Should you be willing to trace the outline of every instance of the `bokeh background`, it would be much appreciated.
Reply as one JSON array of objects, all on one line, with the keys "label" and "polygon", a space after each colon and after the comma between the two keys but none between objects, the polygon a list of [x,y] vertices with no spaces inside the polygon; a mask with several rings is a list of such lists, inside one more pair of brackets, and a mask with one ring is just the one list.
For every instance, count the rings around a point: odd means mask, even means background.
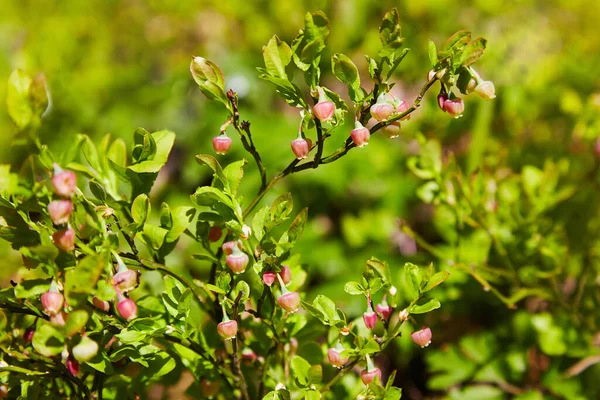
[{"label": "bokeh background", "polygon": [[[335,163],[288,177],[267,196],[266,202],[286,191],[292,191],[297,210],[308,205],[311,219],[296,249],[308,274],[306,285],[309,299],[323,291],[352,315],[360,315],[364,306],[362,299],[349,297],[341,289],[350,276],[358,277],[367,258],[376,255],[400,271],[405,261],[425,264],[434,260],[398,229],[401,218],[433,243],[438,239],[430,211],[414,194],[419,182],[406,168],[406,158],[417,151],[415,136],[419,133],[442,140],[445,151],[455,153],[468,172],[501,155],[515,170],[526,164],[543,165],[544,160],[559,157],[574,149],[589,156],[589,146],[600,134],[600,15],[600,2],[585,0],[473,0],[375,1],[359,0],[303,1],[229,0],[225,1],[125,0],[3,0],[0,16],[0,98],[5,99],[7,78],[14,68],[45,74],[51,95],[51,107],[45,116],[40,139],[58,153],[78,133],[86,133],[97,141],[108,132],[130,143],[136,126],[152,131],[169,128],[177,134],[174,152],[153,193],[154,210],[165,200],[172,206],[189,205],[189,194],[210,180],[209,173],[194,162],[194,154],[212,153],[211,142],[227,114],[218,104],[205,100],[189,74],[190,57],[199,54],[217,63],[225,73],[226,85],[239,93],[242,118],[252,121],[253,136],[271,177],[293,159],[288,145],[297,133],[298,114],[257,76],[256,67],[262,66],[261,48],[274,33],[289,43],[302,27],[306,11],[324,10],[332,22],[328,51],[347,53],[366,77],[365,54],[375,55],[379,45],[377,27],[387,8],[399,8],[406,45],[412,49],[396,73],[396,95],[410,101],[418,93],[428,72],[427,40],[440,43],[457,30],[468,29],[488,39],[488,49],[477,70],[496,84],[497,100],[490,102],[467,98],[465,117],[453,121],[437,109],[433,92],[404,128],[402,138],[393,142],[377,136],[365,150],[355,150]],[[500,341],[511,337],[506,324],[518,324],[518,311],[509,310],[457,270],[449,284],[437,289],[444,305],[426,321],[434,326],[434,350],[426,357],[406,340],[397,341],[396,357],[386,361],[400,370],[397,381],[404,389],[406,398],[419,399],[430,396],[482,399],[512,398],[511,391],[496,385],[466,393],[461,387],[481,365],[476,362],[502,351]],[[0,163],[18,166],[28,151],[13,139],[16,132],[4,106],[0,108]],[[201,277],[207,274],[207,266],[190,258],[194,249],[183,244],[168,262]],[[597,367],[588,380],[583,379],[562,394],[567,398],[599,398],[600,390],[592,377],[600,374]],[[22,262],[4,241],[0,246],[3,267],[0,272],[5,284]],[[529,353],[517,350],[508,356],[509,369],[531,372]],[[251,199],[260,180],[250,161],[241,190]],[[345,94],[345,88],[333,77],[326,53],[322,65],[324,85]],[[224,163],[248,156],[235,138],[232,152],[224,158]],[[436,378],[431,374],[437,362],[455,367]],[[347,135],[341,128],[328,143],[333,150]],[[446,351],[452,343],[460,343],[460,350]]]}]

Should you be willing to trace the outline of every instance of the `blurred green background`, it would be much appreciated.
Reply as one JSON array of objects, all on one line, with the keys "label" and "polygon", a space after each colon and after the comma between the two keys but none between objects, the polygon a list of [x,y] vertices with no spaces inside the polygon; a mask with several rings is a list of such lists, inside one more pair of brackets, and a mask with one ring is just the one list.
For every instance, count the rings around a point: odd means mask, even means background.
[{"label": "blurred green background", "polygon": [[[370,255],[387,261],[399,271],[406,260],[423,264],[433,260],[398,229],[401,218],[434,243],[437,239],[430,208],[421,204],[414,193],[419,181],[406,170],[406,158],[419,148],[414,138],[419,133],[442,140],[445,150],[454,152],[468,172],[500,161],[517,170],[524,164],[542,166],[545,160],[563,156],[592,157],[594,141],[600,134],[600,2],[587,0],[521,1],[480,0],[368,1],[364,0],[290,1],[60,0],[3,0],[0,16],[0,98],[5,99],[7,78],[14,68],[45,74],[52,100],[41,131],[41,141],[57,152],[81,132],[99,140],[106,132],[130,142],[137,126],[153,131],[166,128],[178,134],[173,154],[153,193],[155,210],[163,200],[173,206],[189,204],[189,195],[199,185],[209,183],[209,173],[194,162],[194,154],[212,153],[211,143],[227,113],[203,97],[188,72],[192,55],[200,55],[217,63],[224,71],[227,86],[239,92],[241,117],[251,121],[255,142],[272,177],[293,159],[288,145],[297,133],[298,114],[257,78],[256,67],[262,66],[261,48],[274,33],[289,43],[302,27],[306,11],[324,10],[332,24],[328,51],[348,54],[366,77],[365,54],[375,55],[379,47],[377,28],[387,8],[399,8],[406,45],[412,49],[396,74],[396,95],[411,102],[423,84],[428,71],[427,40],[440,43],[457,30],[468,29],[488,39],[488,48],[477,70],[496,84],[497,100],[490,102],[467,98],[465,117],[453,121],[435,107],[435,93],[429,93],[423,106],[403,128],[402,138],[392,141],[376,136],[366,149],[354,150],[335,163],[289,177],[266,197],[267,203],[286,190],[293,194],[297,210],[308,205],[311,219],[296,249],[308,274],[308,298],[323,291],[355,317],[363,312],[363,300],[343,293],[343,283],[359,274]],[[443,346],[475,333],[476,349],[492,352],[495,342],[512,334],[501,326],[518,321],[518,314],[505,308],[477,284],[456,272],[448,286],[439,290],[444,307],[431,315],[436,346]],[[505,391],[471,395],[450,390],[450,385],[426,385],[430,376],[420,354],[404,339],[392,364],[402,369],[397,378],[407,398],[420,399],[432,389],[446,389],[452,398],[505,398]],[[4,107],[0,108],[0,163],[19,166],[29,151],[14,141],[15,130]],[[194,251],[184,245],[168,261],[175,266],[192,269],[197,276],[206,276],[207,266],[188,257]],[[20,257],[1,242],[0,253],[5,259],[2,274],[7,280],[20,264]],[[242,187],[248,203],[258,187],[259,176],[250,161]],[[327,53],[323,58],[323,85],[345,94],[345,88],[332,76]],[[234,137],[233,151],[223,158],[224,163],[248,156]],[[351,129],[338,129],[326,148],[335,149]],[[523,353],[515,350],[514,363],[528,363]],[[582,398],[599,394],[597,381]],[[465,356],[460,353],[440,356],[442,364],[452,358]],[[586,382],[571,393],[580,393]]]}]

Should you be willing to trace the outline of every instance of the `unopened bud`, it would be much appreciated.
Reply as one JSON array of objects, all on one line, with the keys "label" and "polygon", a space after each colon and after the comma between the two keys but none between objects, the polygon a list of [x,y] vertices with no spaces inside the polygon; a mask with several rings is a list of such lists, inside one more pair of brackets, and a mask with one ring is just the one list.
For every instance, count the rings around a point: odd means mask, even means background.
[{"label": "unopened bud", "polygon": [[452,98],[454,99],[449,99],[444,102],[444,110],[449,114],[455,118],[458,118],[462,116],[465,108],[463,100],[459,98]]},{"label": "unopened bud", "polygon": [[369,330],[373,330],[376,325],[377,321],[377,315],[373,310],[370,304],[369,304],[366,312],[363,313],[363,320],[365,325]]},{"label": "unopened bud", "polygon": [[335,104],[331,101],[326,98],[322,89],[318,87],[319,94],[319,98],[318,103],[313,106],[313,112],[314,116],[322,122],[330,121],[333,117],[335,112]]},{"label": "unopened bud", "polygon": [[232,254],[233,251],[236,246],[239,248],[241,242],[239,243],[235,241],[230,241],[222,244],[222,248],[225,255],[229,255]]},{"label": "unopened bud", "polygon": [[250,348],[246,348],[242,350],[241,355],[242,360],[246,365],[250,365],[256,361],[257,360],[257,356],[255,352],[251,349]]},{"label": "unopened bud", "polygon": [[300,160],[306,158],[310,150],[311,145],[307,139],[301,138],[297,138],[291,142],[291,148],[294,154],[298,160]]},{"label": "unopened bud", "polygon": [[51,219],[55,225],[59,225],[68,223],[70,217],[73,211],[73,203],[69,200],[56,200],[49,203],[48,207],[48,211]]},{"label": "unopened bud", "polygon": [[394,106],[388,102],[385,94],[381,94],[378,98],[376,103],[370,107],[370,113],[373,118],[378,121],[383,121],[387,119],[394,111]]},{"label": "unopened bud", "polygon": [[50,323],[56,326],[65,326],[68,315],[63,311],[62,311],[58,313],[50,316]]},{"label": "unopened bud", "polygon": [[248,225],[244,224],[242,228],[242,233],[240,237],[245,240],[246,240],[250,237],[252,232],[250,227]]},{"label": "unopened bud", "polygon": [[287,285],[291,282],[292,278],[292,274],[291,270],[288,266],[284,265],[282,265],[281,271],[278,273],[282,280],[285,285]]},{"label": "unopened bud", "polygon": [[348,361],[350,357],[344,357],[342,358],[340,354],[345,350],[339,341],[335,348],[330,348],[328,351],[328,360],[332,366],[339,369],[343,367]]},{"label": "unopened bud", "polygon": [[226,257],[226,262],[231,271],[235,274],[240,274],[244,272],[249,262],[249,258],[247,254],[243,253],[236,245],[231,254]]},{"label": "unopened bud", "polygon": [[370,138],[370,133],[369,129],[365,127],[357,120],[355,123],[355,128],[351,132],[351,137],[356,146],[360,148],[367,145]]},{"label": "unopened bud", "polygon": [[218,334],[225,340],[231,340],[235,338],[237,334],[238,328],[237,321],[233,320],[228,320],[222,322],[218,324],[217,329]]},{"label": "unopened bud", "polygon": [[289,292],[279,296],[277,299],[277,303],[286,311],[290,313],[296,312],[300,307],[300,295],[296,292]]},{"label": "unopened bud", "polygon": [[423,327],[423,328],[419,330],[412,333],[411,332],[411,337],[412,341],[423,348],[428,346],[431,342],[432,337],[432,333],[429,327]]},{"label": "unopened bud", "polygon": [[475,89],[475,92],[481,97],[486,100],[490,100],[496,98],[494,82],[490,81],[484,81],[480,83],[479,83]]},{"label": "unopened bud", "polygon": [[126,298],[119,293],[119,300],[117,304],[117,310],[120,315],[125,319],[129,321],[137,317],[137,307],[135,303],[132,299]]},{"label": "unopened bud", "polygon": [[218,154],[222,155],[226,154],[229,150],[232,144],[232,139],[226,135],[226,134],[223,130],[219,136],[214,137],[212,142],[213,144],[214,151]]},{"label": "unopened bud", "polygon": [[381,303],[376,305],[375,309],[381,316],[383,320],[388,320],[392,312],[392,307],[387,304],[385,300]]},{"label": "unopened bud", "polygon": [[448,94],[442,89],[438,95],[437,98],[438,107],[443,111],[446,112],[445,105],[446,100],[448,100]]},{"label": "unopened bud", "polygon": [[70,357],[69,357],[66,362],[66,366],[71,375],[76,376],[79,374],[80,369],[80,365],[78,361]]},{"label": "unopened bud", "polygon": [[92,300],[93,305],[99,309],[103,311],[108,312],[110,308],[110,303],[107,301],[100,300],[98,297],[94,296]]},{"label": "unopened bud", "polygon": [[[398,102],[395,109],[395,113],[398,114],[402,114],[406,112],[410,109],[410,105],[405,101],[403,100]],[[401,118],[400,120],[408,120],[411,118],[411,114],[407,114],[407,115]]]},{"label": "unopened bud", "polygon": [[58,290],[54,282],[53,282],[49,290],[41,295],[41,301],[45,314],[50,316],[58,314],[62,310],[64,303],[64,298],[62,294]]},{"label": "unopened bud", "polygon": [[24,341],[28,343],[32,342],[35,331],[33,328],[27,328],[24,333],[23,336]]},{"label": "unopened bud", "polygon": [[405,309],[400,312],[399,311],[398,317],[400,321],[404,321],[408,319],[409,315],[409,311],[408,313],[407,309]]},{"label": "unopened bud", "polygon": [[264,274],[263,272],[262,279],[264,284],[270,287],[274,282],[276,278],[276,274],[273,272],[265,272]]},{"label": "unopened bud", "polygon": [[387,136],[392,139],[398,137],[400,133],[401,125],[400,121],[394,121],[394,122],[390,124],[383,127],[382,130],[386,136]]},{"label": "unopened bud", "polygon": [[65,170],[61,170],[55,173],[52,178],[52,185],[55,193],[60,196],[64,197],[68,197],[72,196],[75,192],[77,188],[76,183],[76,174],[72,171]]},{"label": "unopened bud", "polygon": [[115,274],[112,279],[113,284],[117,289],[123,293],[126,293],[138,287],[140,282],[140,275],[139,271],[125,269]]},{"label": "unopened bud", "polygon": [[64,251],[67,252],[73,251],[75,248],[75,232],[71,227],[63,231],[59,231],[52,234],[52,239],[55,246]]},{"label": "unopened bud", "polygon": [[222,235],[222,231],[220,227],[216,226],[212,226],[209,230],[208,235],[208,241],[211,242],[216,242],[220,239]]},{"label": "unopened bud", "polygon": [[380,369],[379,368],[375,368],[371,371],[366,370],[368,369],[362,370],[360,376],[362,381],[365,385],[369,385],[369,384],[374,382],[376,377],[381,385],[382,379],[382,374]]},{"label": "unopened bud", "polygon": [[99,347],[97,343],[91,339],[84,335],[81,340],[77,345],[73,347],[72,352],[75,359],[80,362],[86,362],[90,360],[95,357],[98,351]]}]

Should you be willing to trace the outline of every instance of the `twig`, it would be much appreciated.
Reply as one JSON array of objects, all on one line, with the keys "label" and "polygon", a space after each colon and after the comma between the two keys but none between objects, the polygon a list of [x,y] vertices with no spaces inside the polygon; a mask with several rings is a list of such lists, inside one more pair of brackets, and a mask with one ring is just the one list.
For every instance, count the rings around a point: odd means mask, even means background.
[{"label": "twig", "polygon": [[595,354],[597,355],[592,355],[585,358],[579,361],[565,371],[563,375],[567,379],[577,375],[581,373],[586,369],[600,362],[600,354]]},{"label": "twig", "polygon": [[[239,378],[240,382],[240,387],[243,397],[247,400],[251,400],[248,392],[248,387],[246,382],[245,377],[241,369],[241,365],[240,360],[238,353],[238,338],[239,334],[232,340],[233,352],[233,361],[235,366],[236,372]],[[233,320],[237,321],[238,317],[238,311],[239,303],[244,293],[243,291],[240,291],[237,296],[234,303],[233,310]]]}]

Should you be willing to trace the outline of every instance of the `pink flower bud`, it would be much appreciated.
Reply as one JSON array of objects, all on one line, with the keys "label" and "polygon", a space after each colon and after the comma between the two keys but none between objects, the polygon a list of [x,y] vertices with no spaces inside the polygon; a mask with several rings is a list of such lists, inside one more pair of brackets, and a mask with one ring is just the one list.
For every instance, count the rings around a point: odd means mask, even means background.
[{"label": "pink flower bud", "polygon": [[113,284],[117,289],[123,293],[128,292],[138,287],[140,282],[140,275],[139,271],[125,269],[115,274],[112,279]]},{"label": "pink flower bud", "polygon": [[423,348],[428,346],[431,342],[432,337],[432,333],[429,327],[423,327],[423,328],[419,330],[412,333],[411,332],[411,337],[412,341]]},{"label": "pink flower bud", "polygon": [[376,376],[378,379],[378,381],[381,385],[382,381],[382,376],[381,371],[379,368],[375,368],[371,371],[366,370],[368,369],[363,370],[360,375],[362,382],[366,385],[367,385],[374,382]]},{"label": "pink flower bud", "polygon": [[388,305],[384,300],[382,303],[376,305],[375,310],[380,314],[384,321],[385,320],[389,319],[390,316],[392,312],[392,307]]},{"label": "pink flower bud", "polygon": [[76,176],[74,172],[66,170],[62,170],[59,172],[54,174],[52,178],[52,185],[55,193],[60,196],[65,197],[70,197],[75,193],[76,189]]},{"label": "pink flower bud", "polygon": [[225,132],[222,132],[220,135],[213,138],[213,147],[215,152],[222,155],[226,154],[229,150],[232,144],[232,139],[227,136]]},{"label": "pink flower bud", "polygon": [[231,340],[235,338],[237,334],[238,330],[238,326],[237,321],[233,320],[227,320],[229,321],[224,321],[218,324],[217,329],[218,333],[223,339],[227,340]]},{"label": "pink flower bud", "polygon": [[229,255],[232,254],[233,250],[236,246],[237,245],[236,241],[230,241],[222,244],[222,248],[225,255]]},{"label": "pink flower bud", "polygon": [[333,117],[335,112],[335,104],[331,101],[324,99],[318,101],[318,103],[313,106],[313,114],[322,122],[330,121]]},{"label": "pink flower bud", "polygon": [[73,211],[73,203],[69,200],[56,200],[49,203],[48,207],[48,211],[51,219],[55,225],[59,225],[68,223],[70,217]]},{"label": "pink flower bud", "polygon": [[338,342],[338,345],[334,348],[332,348],[328,349],[328,359],[331,365],[336,368],[340,369],[341,368],[348,362],[349,358],[350,357],[345,357],[343,358],[340,356],[341,352],[345,350]]},{"label": "pink flower bud", "polygon": [[78,375],[80,370],[80,366],[79,362],[74,359],[70,357],[69,357],[66,362],[66,366],[68,370],[73,376],[77,376]]},{"label": "pink flower bud", "polygon": [[274,282],[276,278],[276,274],[273,272],[265,272],[264,274],[263,272],[262,279],[264,284],[270,287]]},{"label": "pink flower bud", "polygon": [[[410,108],[410,106],[405,100],[401,101],[396,105],[395,113],[397,114],[401,114],[409,110]],[[409,114],[399,120],[409,120],[411,117],[411,115]]]},{"label": "pink flower bud", "polygon": [[282,265],[281,271],[278,273],[282,280],[285,285],[287,285],[291,282],[292,278],[292,274],[291,270],[288,266]]},{"label": "pink flower bud", "polygon": [[351,132],[351,137],[356,146],[360,148],[368,144],[370,138],[370,134],[369,129],[365,127],[357,120],[355,123],[355,128]]},{"label": "pink flower bud", "polygon": [[453,99],[449,99],[444,102],[444,107],[445,111],[455,118],[458,118],[462,116],[465,108],[463,100],[459,98],[455,98]]},{"label": "pink flower bud", "polygon": [[63,311],[60,312],[54,315],[50,316],[50,323],[56,326],[65,326],[68,315]]},{"label": "pink flower bud", "polygon": [[363,313],[363,320],[365,325],[369,330],[373,330],[376,325],[377,321],[377,314],[372,310],[370,303],[367,310],[367,311]]},{"label": "pink flower bud", "polygon": [[297,138],[291,142],[291,148],[294,154],[298,160],[300,160],[306,158],[309,152],[311,145],[309,140],[301,138]]},{"label": "pink flower bud", "polygon": [[395,138],[399,136],[401,126],[400,121],[396,121],[382,128],[382,131],[390,138]]},{"label": "pink flower bud", "polygon": [[409,314],[407,310],[408,309],[403,309],[398,315],[398,317],[400,321],[404,321],[408,319]]},{"label": "pink flower bud", "polygon": [[242,228],[242,233],[240,237],[245,240],[246,240],[250,237],[252,232],[250,227],[248,225],[244,224]]},{"label": "pink flower bud", "polygon": [[56,232],[52,234],[52,239],[55,246],[61,250],[68,252],[75,250],[75,233],[72,228],[68,228],[67,230]]},{"label": "pink flower bud", "polygon": [[257,360],[257,356],[255,352],[251,349],[250,348],[246,348],[242,350],[241,354],[241,358],[243,362],[247,365],[249,365],[253,363]]},{"label": "pink flower bud", "polygon": [[490,100],[495,98],[496,97],[495,92],[495,87],[493,82],[491,81],[484,81],[480,83],[479,83],[475,89],[475,92],[481,97],[486,100]]},{"label": "pink flower bud", "polygon": [[35,331],[33,328],[27,328],[24,333],[23,336],[24,341],[28,343],[32,342]]},{"label": "pink flower bud", "polygon": [[300,295],[296,292],[290,292],[283,294],[277,298],[277,302],[286,312],[292,313],[296,312],[300,307]]},{"label": "pink flower bud", "polygon": [[49,291],[42,294],[41,297],[41,303],[45,314],[52,316],[58,314],[62,310],[64,303],[64,298],[62,294],[56,290],[51,287]]},{"label": "pink flower bud", "polygon": [[211,242],[216,242],[221,238],[222,234],[222,229],[217,226],[212,226],[209,230],[208,237],[208,241]]},{"label": "pink flower bud", "polygon": [[387,119],[394,111],[393,105],[386,102],[380,103],[379,102],[370,107],[371,116],[378,121],[383,121]]},{"label": "pink flower bud", "polygon": [[110,303],[107,301],[100,300],[100,299],[95,296],[94,296],[92,300],[93,305],[99,309],[103,311],[108,312],[110,308]]},{"label": "pink flower bud", "polygon": [[211,381],[203,377],[200,381],[200,385],[202,392],[202,396],[209,398],[216,396],[219,393],[220,389],[220,385],[218,381]]},{"label": "pink flower bud", "polygon": [[438,106],[442,111],[446,112],[445,105],[445,101],[448,100],[448,96],[445,90],[441,90],[437,97]]},{"label": "pink flower bud", "polygon": [[125,319],[129,321],[137,317],[137,307],[135,303],[132,299],[126,298],[119,293],[119,300],[117,304],[117,310],[120,315]]},{"label": "pink flower bud", "polygon": [[90,360],[95,357],[98,352],[99,347],[97,343],[91,339],[86,336],[85,335],[77,345],[73,347],[72,352],[75,359],[80,362],[86,362]]},{"label": "pink flower bud", "polygon": [[226,262],[231,271],[235,274],[240,274],[244,272],[249,261],[249,257],[244,253],[236,247],[235,247],[232,253],[226,257]]}]

